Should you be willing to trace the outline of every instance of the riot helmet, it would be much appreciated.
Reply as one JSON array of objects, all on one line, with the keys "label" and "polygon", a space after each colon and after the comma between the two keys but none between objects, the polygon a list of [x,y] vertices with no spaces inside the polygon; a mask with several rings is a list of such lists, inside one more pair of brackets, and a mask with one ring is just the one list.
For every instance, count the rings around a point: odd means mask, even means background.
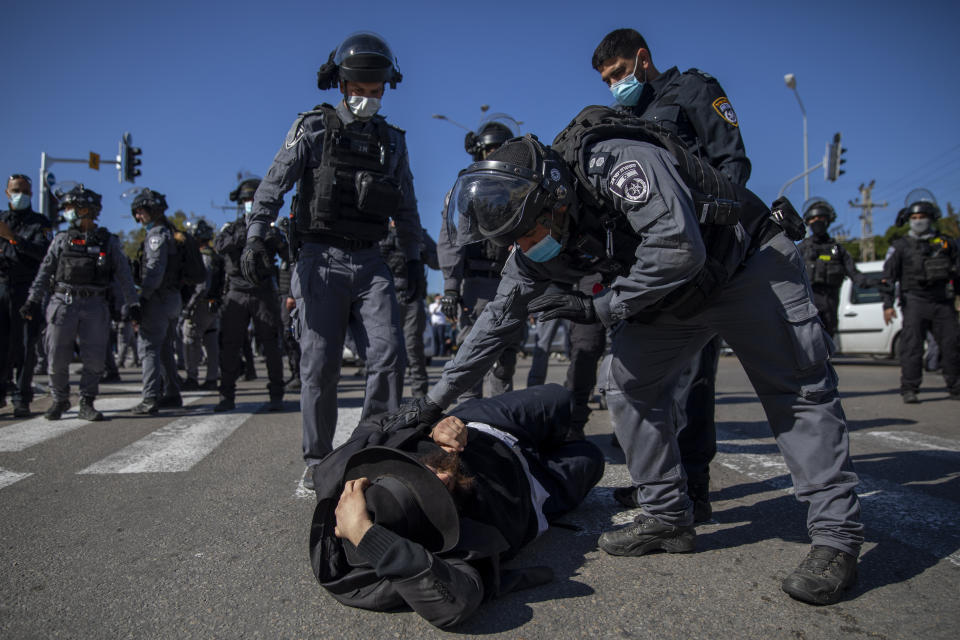
[{"label": "riot helmet", "polygon": [[909,220],[911,215],[919,213],[925,214],[933,221],[937,220],[940,216],[940,209],[936,199],[928,189],[922,188],[917,188],[908,193],[905,199],[905,206],[898,213],[896,221],[897,227],[906,224]]},{"label": "riot helmet", "polygon": [[370,31],[358,31],[347,36],[331,54],[326,64],[322,65],[318,71],[318,88],[329,89],[337,85],[338,81],[349,81],[370,83],[377,82],[389,83],[392,89],[402,80],[402,75],[399,71],[397,61],[384,38]]},{"label": "riot helmet", "polygon": [[809,225],[811,220],[816,217],[821,216],[825,217],[828,225],[833,224],[837,218],[835,210],[825,198],[815,196],[808,199],[803,206],[803,222]]},{"label": "riot helmet", "polygon": [[165,197],[165,195],[145,187],[137,187],[126,190],[121,196],[121,200],[129,200],[132,217],[136,220],[137,211],[143,210],[147,211],[151,219],[156,219],[163,215],[168,207]]},{"label": "riot helmet", "polygon": [[202,218],[196,222],[192,231],[192,234],[198,242],[205,243],[213,239],[214,235],[214,229],[206,220]]},{"label": "riot helmet", "polygon": [[565,241],[575,203],[572,178],[569,171],[559,154],[539,142],[534,135],[511,139],[486,159],[472,164],[461,173],[452,191],[444,214],[454,242],[460,246],[489,239],[499,246],[509,246],[540,223]]},{"label": "riot helmet", "polygon": [[229,200],[232,202],[242,203],[246,201],[252,201],[262,179],[252,175],[242,177],[237,187],[229,193]]},{"label": "riot helmet", "polygon": [[69,181],[58,186],[54,193],[58,201],[58,209],[65,212],[74,211],[73,215],[63,213],[63,220],[72,223],[81,218],[95,219],[102,209],[102,199],[101,195],[87,188],[83,184]]}]

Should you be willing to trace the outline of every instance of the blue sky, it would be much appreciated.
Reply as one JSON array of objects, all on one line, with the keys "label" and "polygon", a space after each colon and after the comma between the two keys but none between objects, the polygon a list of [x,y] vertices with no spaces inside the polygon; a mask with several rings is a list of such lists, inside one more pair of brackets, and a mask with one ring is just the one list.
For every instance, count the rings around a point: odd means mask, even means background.
[{"label": "blue sky", "polygon": [[[630,26],[645,34],[658,69],[698,67],[719,78],[738,114],[753,172],[748,186],[769,203],[788,179],[802,171],[802,123],[797,101],[782,79],[793,72],[808,115],[811,164],[818,162],[833,132],[843,133],[847,174],[828,184],[819,170],[810,177],[810,191],[833,202],[842,225],[859,236],[858,212],[848,206],[860,183],[875,180],[874,199],[890,205],[875,211],[875,232],[889,227],[910,188],[930,187],[942,205],[960,206],[960,86],[956,79],[960,3],[938,2],[712,2],[656,3],[608,1],[593,3],[555,2],[290,2],[67,2],[52,0],[42,3],[17,3],[5,9],[0,50],[5,70],[0,169],[38,176],[41,150],[54,157],[85,157],[88,151],[114,156],[120,135],[127,130],[143,151],[142,177],[136,182],[167,194],[170,206],[203,216],[217,225],[233,217],[210,206],[225,203],[239,170],[264,175],[296,114],[322,101],[337,101],[338,93],[317,91],[314,72],[345,35],[364,28],[385,35],[398,59],[405,80],[385,97],[382,113],[406,131],[423,226],[436,235],[443,195],[469,160],[462,147],[464,131],[430,116],[438,112],[472,127],[481,119],[481,103],[522,120],[524,129],[548,141],[586,104],[610,104],[612,97],[590,65],[591,52],[609,30]],[[114,231],[136,226],[118,196],[123,189],[112,166],[95,172],[81,165],[53,165],[57,181],[79,180],[104,194],[103,223]],[[803,201],[803,182],[798,180],[787,193],[798,207]],[[431,275],[431,291],[440,288],[438,275]]]}]

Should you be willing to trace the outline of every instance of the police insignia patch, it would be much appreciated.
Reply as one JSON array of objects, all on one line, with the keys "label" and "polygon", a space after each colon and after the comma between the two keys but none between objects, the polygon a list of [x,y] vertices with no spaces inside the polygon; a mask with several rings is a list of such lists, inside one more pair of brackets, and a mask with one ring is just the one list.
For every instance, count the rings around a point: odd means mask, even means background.
[{"label": "police insignia patch", "polygon": [[302,119],[299,119],[290,130],[286,137],[285,146],[288,150],[294,147],[303,135],[305,130],[302,124]]},{"label": "police insignia patch", "polygon": [[587,172],[588,175],[603,175],[609,166],[608,160],[612,157],[612,153],[600,152],[593,155],[589,160]]},{"label": "police insignia patch", "polygon": [[162,241],[162,237],[158,235],[154,235],[149,238],[149,246],[152,251],[157,251],[160,246]]},{"label": "police insignia patch", "polygon": [[635,160],[631,160],[620,164],[611,171],[608,183],[608,187],[611,192],[627,201],[641,204],[646,203],[649,197],[649,182],[640,163]]},{"label": "police insignia patch", "polygon": [[738,118],[732,106],[726,97],[722,97],[715,100],[712,104],[713,107],[720,117],[733,126],[738,127]]}]

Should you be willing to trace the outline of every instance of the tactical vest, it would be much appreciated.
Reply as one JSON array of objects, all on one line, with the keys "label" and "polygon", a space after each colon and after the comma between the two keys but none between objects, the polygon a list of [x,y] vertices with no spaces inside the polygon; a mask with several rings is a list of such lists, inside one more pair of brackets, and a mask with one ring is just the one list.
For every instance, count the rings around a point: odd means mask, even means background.
[{"label": "tactical vest", "polygon": [[[177,244],[173,236],[178,231],[165,219],[161,224],[170,231],[170,240],[167,244],[168,260],[159,289],[180,288],[183,256],[181,252],[176,249]],[[142,285],[144,262],[144,245],[149,234],[149,230],[138,248],[133,269],[134,280],[137,285]],[[171,245],[175,249],[170,251]]]},{"label": "tactical vest", "polygon": [[511,248],[499,246],[490,241],[477,242],[466,246],[465,251],[464,277],[469,278],[481,277],[486,278],[499,278]]},{"label": "tactical vest", "polygon": [[401,201],[400,181],[388,174],[392,155],[397,150],[391,145],[388,125],[382,117],[374,116],[375,132],[369,133],[345,127],[337,115],[335,108],[327,104],[321,104],[310,113],[320,113],[324,120],[323,148],[320,164],[304,175],[299,182],[294,211],[294,222],[297,234],[308,240],[311,234],[329,233],[355,240],[377,242],[387,236],[388,218],[396,213]]},{"label": "tactical vest", "polygon": [[770,210],[749,191],[732,183],[727,177],[706,162],[690,154],[679,139],[656,123],[620,113],[602,105],[584,108],[555,139],[551,146],[574,171],[581,207],[576,236],[570,239],[570,244],[593,269],[601,273],[606,285],[618,276],[626,276],[636,259],[635,252],[642,238],[633,230],[625,216],[604,205],[602,193],[589,181],[587,151],[595,144],[608,139],[622,138],[652,144],[669,152],[677,160],[677,172],[691,193],[707,255],[704,266],[691,281],[668,294],[656,307],[683,319],[702,310],[703,305],[732,275],[725,266],[724,259],[737,246],[736,225],[741,222],[746,230],[760,227],[760,220],[768,216]]},{"label": "tactical vest", "polygon": [[818,242],[812,237],[803,244],[803,257],[811,284],[833,287],[840,287],[846,274],[843,258],[842,250],[835,241],[823,242]]},{"label": "tactical vest", "polygon": [[67,239],[58,261],[56,276],[56,283],[65,285],[79,287],[106,287],[110,285],[113,276],[112,257],[109,253],[110,234],[104,227],[98,227],[92,231],[85,233],[76,228],[71,228],[66,232]]},{"label": "tactical vest", "polygon": [[948,298],[948,283],[956,275],[950,250],[950,245],[954,240],[937,235],[930,238],[916,238],[909,236],[900,239],[897,249],[903,252],[902,265],[901,292],[918,291],[927,291],[939,297]]}]

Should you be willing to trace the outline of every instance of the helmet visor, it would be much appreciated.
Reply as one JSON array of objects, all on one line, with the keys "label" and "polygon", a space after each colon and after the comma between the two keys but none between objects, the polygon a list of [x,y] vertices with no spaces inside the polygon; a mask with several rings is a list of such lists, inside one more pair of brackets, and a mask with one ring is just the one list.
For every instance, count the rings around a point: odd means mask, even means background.
[{"label": "helmet visor", "polygon": [[451,239],[457,247],[489,239],[503,246],[511,244],[526,231],[524,221],[524,206],[529,196],[538,187],[538,183],[526,178],[510,175],[495,171],[486,170],[462,174],[459,178],[452,191],[444,214]]}]

